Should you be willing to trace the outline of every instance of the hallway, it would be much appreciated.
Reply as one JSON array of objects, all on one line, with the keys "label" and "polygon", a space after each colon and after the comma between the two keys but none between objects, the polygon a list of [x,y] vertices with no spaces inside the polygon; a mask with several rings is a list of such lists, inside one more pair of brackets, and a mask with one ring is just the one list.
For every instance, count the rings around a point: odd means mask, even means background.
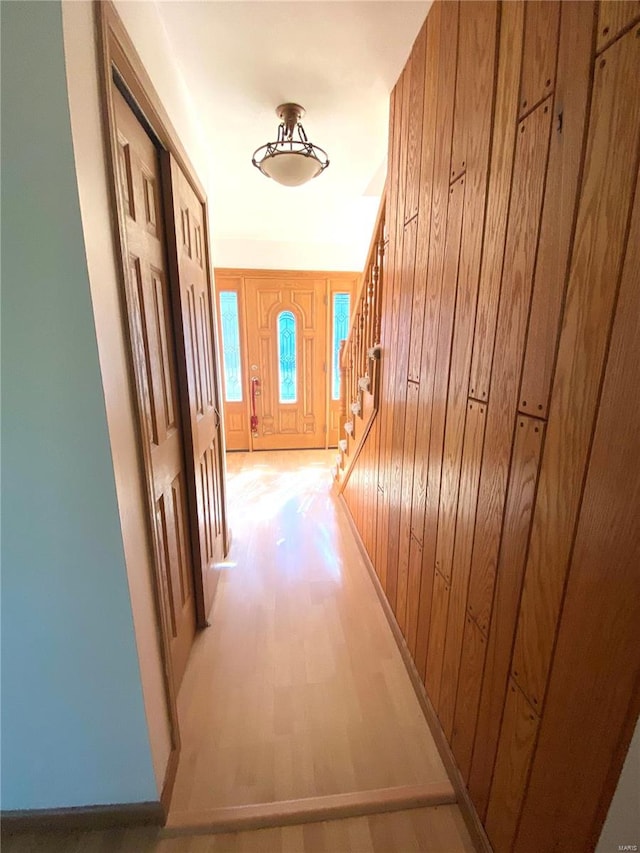
[{"label": "hallway", "polygon": [[[197,637],[179,697],[182,752],[167,827],[203,826],[234,815],[233,807],[356,793],[355,800],[385,798],[387,790],[451,802],[454,794],[346,518],[330,491],[332,453],[320,450],[229,454],[227,458],[230,520],[233,538],[230,553],[222,571],[208,629]],[[460,850],[467,833],[458,815],[452,825]]]},{"label": "hallway", "polygon": [[0,845],[10,853],[192,853],[218,851],[419,853],[593,851],[640,847],[635,768],[640,759],[640,373],[640,0],[438,0],[278,3],[102,0],[52,0],[46,3],[2,2],[2,234],[6,287],[2,296],[2,649]]}]

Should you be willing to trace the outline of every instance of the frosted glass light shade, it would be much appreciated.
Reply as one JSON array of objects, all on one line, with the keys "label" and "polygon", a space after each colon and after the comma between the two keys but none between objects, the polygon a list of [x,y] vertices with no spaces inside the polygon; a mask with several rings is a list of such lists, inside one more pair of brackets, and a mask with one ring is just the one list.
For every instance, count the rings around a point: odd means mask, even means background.
[{"label": "frosted glass light shade", "polygon": [[252,157],[252,164],[266,176],[285,186],[292,187],[301,185],[318,176],[329,164],[329,159],[325,151],[309,141],[300,121],[306,110],[297,103],[284,103],[275,110],[281,121],[277,134],[277,140],[258,147]]},{"label": "frosted glass light shade", "polygon": [[265,157],[260,164],[263,172],[277,182],[285,186],[298,186],[303,184],[315,177],[322,171],[322,165],[315,157],[296,152],[284,152]]}]

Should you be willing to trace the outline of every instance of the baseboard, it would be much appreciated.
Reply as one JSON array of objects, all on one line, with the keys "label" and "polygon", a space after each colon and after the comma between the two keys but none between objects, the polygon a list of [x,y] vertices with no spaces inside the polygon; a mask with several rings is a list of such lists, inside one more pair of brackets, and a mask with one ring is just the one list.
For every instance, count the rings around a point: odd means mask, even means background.
[{"label": "baseboard", "polygon": [[54,830],[72,831],[77,830],[96,830],[147,825],[163,825],[165,817],[161,801],[150,801],[130,804],[99,805],[50,809],[20,810],[7,810],[0,812],[0,827],[3,835]]},{"label": "baseboard", "polygon": [[451,780],[463,818],[476,848],[484,853],[492,853],[492,847],[470,797],[467,788],[433,706],[429,698],[424,684],[418,672],[404,637],[375,570],[343,495],[340,494],[340,503],[350,526],[379,599],[413,686],[414,690],[443,762]]},{"label": "baseboard", "polygon": [[167,818],[176,777],[180,755],[180,749],[174,747],[171,752],[168,761],[160,801],[163,811],[163,822]]},{"label": "baseboard", "polygon": [[416,786],[405,786],[249,805],[223,807],[195,812],[171,812],[161,836],[187,835],[229,832],[298,824],[412,809],[454,804],[456,800],[455,791],[449,782]]}]

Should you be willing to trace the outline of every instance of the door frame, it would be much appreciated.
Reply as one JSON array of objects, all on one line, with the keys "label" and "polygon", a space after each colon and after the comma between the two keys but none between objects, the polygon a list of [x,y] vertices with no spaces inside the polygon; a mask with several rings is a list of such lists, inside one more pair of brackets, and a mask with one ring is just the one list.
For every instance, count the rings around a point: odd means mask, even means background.
[{"label": "door frame", "polygon": [[[351,296],[351,311],[353,315],[357,285],[363,273],[343,271],[284,270],[280,269],[215,267],[214,286],[215,290],[216,314],[219,318],[219,291],[233,290],[237,292],[239,297],[239,328],[241,343],[243,378],[243,393],[247,395],[245,423],[247,433],[248,451],[254,453],[254,443],[250,428],[250,416],[247,381],[250,376],[248,350],[246,279],[263,279],[267,281],[314,280],[325,279],[324,303],[326,314],[325,340],[323,344],[325,371],[325,399],[322,415],[326,424],[324,448],[328,448],[331,400],[332,314],[332,295],[336,292],[349,292]],[[223,394],[221,398],[223,409],[226,405],[224,394],[224,383],[222,383]],[[220,373],[224,370],[224,360],[221,352]],[[238,282],[233,286],[224,286],[228,280]],[[218,321],[218,334],[221,341],[221,327]]]},{"label": "door frame", "polygon": [[[155,520],[150,447],[146,435],[147,426],[141,402],[143,398],[141,368],[135,356],[135,332],[131,323],[133,301],[127,269],[126,227],[120,195],[117,134],[113,94],[115,69],[118,79],[117,88],[129,103],[137,117],[158,146],[159,172],[162,177],[162,208],[166,226],[166,240],[172,239],[173,211],[169,205],[162,151],[172,154],[202,205],[205,259],[208,286],[215,303],[209,239],[209,218],[206,194],[133,44],[111,0],[94,0],[94,20],[98,49],[100,81],[99,95],[107,162],[112,231],[116,247],[116,265],[121,301],[121,317],[128,346],[127,360],[135,414],[137,441],[141,453],[138,473],[144,486],[147,506],[146,518],[150,560],[154,570],[154,605],[160,636],[160,645],[171,745],[160,802],[166,817],[177,770],[181,744],[177,706],[177,697],[170,653],[170,630],[161,593],[163,583],[159,557],[159,544]],[[189,462],[189,445],[192,441],[186,378],[183,374],[184,355],[179,349],[182,339],[181,335],[175,335],[178,367],[177,381],[185,458]],[[192,556],[197,629],[206,627],[202,573]],[[220,459],[224,549],[225,555],[230,544],[226,513],[226,493],[224,455],[224,430],[221,430]],[[177,285],[171,264],[167,264],[167,275],[174,326],[181,334],[182,328],[175,297]],[[217,303],[213,304],[212,330],[214,354],[217,367],[214,378],[220,400],[220,357],[217,327]],[[189,550],[194,554],[194,543],[198,538],[197,506],[188,494]]]}]

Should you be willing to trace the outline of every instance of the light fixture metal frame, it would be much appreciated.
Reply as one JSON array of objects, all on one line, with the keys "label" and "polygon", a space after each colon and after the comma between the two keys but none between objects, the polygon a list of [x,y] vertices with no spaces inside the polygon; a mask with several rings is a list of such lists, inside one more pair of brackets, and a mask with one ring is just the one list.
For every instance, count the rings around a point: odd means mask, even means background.
[{"label": "light fixture metal frame", "polygon": [[[276,142],[269,142],[257,148],[252,157],[252,163],[265,177],[272,178],[261,166],[267,159],[272,159],[284,154],[294,154],[314,159],[321,168],[313,178],[318,177],[331,163],[325,150],[309,142],[301,122],[305,112],[304,108],[297,104],[291,103],[281,104],[276,110],[276,113],[281,120],[278,130]],[[298,139],[294,139],[295,130],[298,134]]]}]

